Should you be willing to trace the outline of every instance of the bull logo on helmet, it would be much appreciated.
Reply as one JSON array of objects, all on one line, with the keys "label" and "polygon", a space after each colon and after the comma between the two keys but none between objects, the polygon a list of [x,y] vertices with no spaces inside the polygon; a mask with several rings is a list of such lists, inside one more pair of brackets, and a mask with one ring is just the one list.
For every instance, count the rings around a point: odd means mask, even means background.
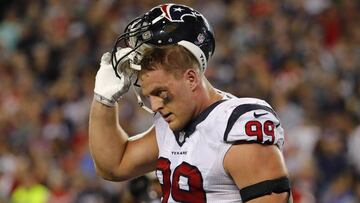
[{"label": "bull logo on helmet", "polygon": [[186,16],[193,16],[191,17],[201,16],[201,14],[194,10],[189,7],[181,5],[169,4],[164,4],[160,6],[161,11],[162,11],[165,18],[172,22],[184,22],[183,17]]}]

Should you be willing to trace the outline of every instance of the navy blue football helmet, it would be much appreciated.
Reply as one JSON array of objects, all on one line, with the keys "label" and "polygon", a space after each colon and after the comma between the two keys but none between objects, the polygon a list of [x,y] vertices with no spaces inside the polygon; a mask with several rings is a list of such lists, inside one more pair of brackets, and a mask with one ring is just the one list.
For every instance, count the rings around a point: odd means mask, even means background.
[{"label": "navy blue football helmet", "polygon": [[[116,68],[122,59],[122,58],[116,58],[116,52],[119,46],[124,42],[127,47],[131,47],[133,51],[141,55],[142,51],[147,47],[168,45],[175,44],[181,45],[191,52],[195,56],[199,63],[202,70],[206,69],[209,58],[213,55],[215,47],[215,43],[213,30],[204,16],[192,8],[184,5],[176,4],[163,4],[153,8],[143,15],[135,19],[128,24],[123,34],[118,37],[114,46],[112,53],[112,65],[118,77],[119,77]],[[133,61],[133,63],[140,63],[140,59],[139,61]],[[127,56],[126,54],[123,58]]]}]

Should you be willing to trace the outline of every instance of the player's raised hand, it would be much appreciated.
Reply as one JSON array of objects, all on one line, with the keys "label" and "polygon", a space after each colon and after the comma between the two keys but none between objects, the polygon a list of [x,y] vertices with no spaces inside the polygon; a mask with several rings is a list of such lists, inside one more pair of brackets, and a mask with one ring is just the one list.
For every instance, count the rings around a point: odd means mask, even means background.
[{"label": "player's raised hand", "polygon": [[133,49],[129,48],[121,48],[116,53],[116,58],[123,58],[118,64],[117,71],[119,77],[117,77],[113,68],[111,61],[111,55],[108,51],[102,56],[99,69],[96,75],[94,93],[94,98],[98,101],[108,106],[115,106],[116,103],[121,97],[124,94],[128,91],[131,84],[130,78],[135,71],[130,70],[130,59],[128,56],[122,57],[126,55]]}]

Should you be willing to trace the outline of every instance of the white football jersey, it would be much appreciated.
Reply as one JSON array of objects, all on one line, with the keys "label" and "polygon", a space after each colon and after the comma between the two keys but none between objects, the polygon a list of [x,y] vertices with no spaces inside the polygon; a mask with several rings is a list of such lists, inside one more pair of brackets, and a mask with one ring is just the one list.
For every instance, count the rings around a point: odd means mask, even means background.
[{"label": "white football jersey", "polygon": [[159,151],[159,156],[156,173],[162,188],[163,193],[162,202],[219,203],[242,202],[240,196],[239,189],[229,176],[224,172],[223,160],[226,153],[233,143],[249,143],[253,142],[265,144],[275,144],[282,150],[284,139],[283,130],[276,114],[272,109],[269,104],[262,100],[251,98],[229,98],[215,103],[202,112],[195,120],[186,126],[184,130],[179,132],[173,132],[169,127],[166,121],[157,113],[154,118],[155,122],[156,135]]}]

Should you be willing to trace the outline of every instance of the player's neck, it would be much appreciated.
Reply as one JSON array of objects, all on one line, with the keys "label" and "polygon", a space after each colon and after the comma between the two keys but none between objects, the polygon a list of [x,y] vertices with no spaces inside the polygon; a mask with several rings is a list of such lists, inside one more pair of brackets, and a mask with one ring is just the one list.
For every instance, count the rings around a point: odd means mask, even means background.
[{"label": "player's neck", "polygon": [[197,116],[199,114],[212,104],[222,99],[222,95],[218,93],[212,85],[206,80],[204,80],[200,88],[199,92],[197,96],[198,100],[198,104],[197,109],[195,112],[195,116]]}]

